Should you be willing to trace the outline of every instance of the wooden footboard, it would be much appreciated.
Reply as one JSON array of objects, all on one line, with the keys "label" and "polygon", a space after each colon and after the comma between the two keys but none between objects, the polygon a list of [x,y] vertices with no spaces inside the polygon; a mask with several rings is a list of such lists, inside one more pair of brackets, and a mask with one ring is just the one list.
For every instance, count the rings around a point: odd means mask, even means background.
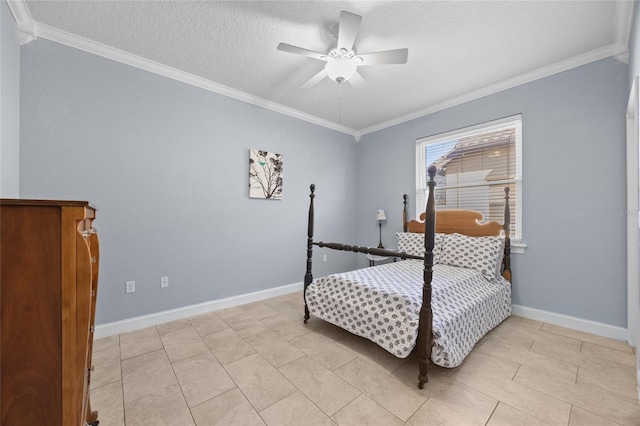
[{"label": "wooden footboard", "polygon": [[436,215],[434,194],[436,169],[436,165],[431,165],[427,171],[429,178],[427,183],[429,190],[425,212],[421,216],[422,222],[414,221],[407,222],[407,194],[404,195],[403,227],[405,232],[419,232],[424,233],[425,256],[417,256],[391,250],[356,246],[335,243],[313,242],[315,185],[310,185],[310,201],[308,223],[306,271],[304,281],[304,292],[305,308],[304,320],[305,324],[310,317],[306,299],[306,290],[313,280],[312,273],[312,258],[313,246],[324,247],[338,250],[355,252],[404,259],[418,259],[424,261],[423,278],[422,304],[419,314],[419,326],[416,347],[419,363],[418,385],[421,390],[428,381],[428,371],[430,360],[433,337],[432,332],[433,321],[432,302],[433,252],[436,232],[450,233],[456,232],[472,236],[483,236],[504,234],[505,240],[503,263],[503,275],[509,282],[511,278],[510,261],[510,228],[509,187],[505,188],[505,209],[504,226],[494,221],[481,224],[482,214],[471,211],[441,211]]},{"label": "wooden footboard", "polygon": [[[308,217],[307,250],[306,272],[304,279],[304,324],[308,321],[310,317],[306,299],[306,290],[313,280],[312,271],[312,255],[314,245],[338,250],[355,252],[406,259],[424,259],[424,268],[423,299],[419,317],[419,329],[417,341],[417,346],[419,361],[419,388],[423,388],[428,379],[428,369],[432,337],[431,283],[432,277],[434,239],[435,233],[435,204],[433,195],[435,184],[436,167],[433,165],[428,168],[429,180],[428,184],[430,189],[427,204],[424,230],[425,234],[425,247],[426,253],[424,257],[383,249],[354,246],[336,243],[313,242],[314,228],[314,209],[315,185],[310,185],[310,203]],[[406,222],[406,211],[404,217]]]},{"label": "wooden footboard", "polygon": [[314,226],[314,209],[315,185],[310,185],[310,204],[308,216],[307,254],[306,269],[304,280],[304,296],[305,306],[304,323],[306,323],[310,317],[306,299],[306,290],[313,280],[312,271],[312,262],[313,246],[323,247],[336,250],[356,252],[375,255],[379,256],[392,257],[403,259],[416,259],[420,260],[425,259],[421,256],[411,255],[403,252],[399,252],[385,249],[355,246],[338,243],[313,242]]}]

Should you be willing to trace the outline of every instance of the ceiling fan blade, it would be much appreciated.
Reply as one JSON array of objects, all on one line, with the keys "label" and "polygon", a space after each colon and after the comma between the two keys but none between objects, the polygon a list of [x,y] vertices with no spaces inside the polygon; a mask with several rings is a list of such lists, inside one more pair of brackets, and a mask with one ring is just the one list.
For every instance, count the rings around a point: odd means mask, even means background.
[{"label": "ceiling fan blade", "polygon": [[302,83],[301,88],[310,88],[314,86],[324,79],[327,75],[326,71],[323,68],[321,71],[312,77],[303,84]]},{"label": "ceiling fan blade", "polygon": [[408,52],[408,48],[403,48],[405,49],[400,49],[370,53],[357,55],[363,59],[363,61],[359,66],[375,65],[388,64],[404,64],[407,62]]},{"label": "ceiling fan blade", "polygon": [[325,61],[328,59],[326,54],[321,53],[295,46],[284,43],[278,43],[277,50],[290,53],[301,55]]},{"label": "ceiling fan blade", "polygon": [[363,89],[367,87],[368,85],[366,81],[363,78],[358,72],[356,72],[347,80],[354,88],[359,89]]},{"label": "ceiling fan blade", "polygon": [[340,49],[345,48],[347,51],[351,51],[354,43],[357,36],[362,17],[358,15],[341,10],[340,17],[337,48]]}]

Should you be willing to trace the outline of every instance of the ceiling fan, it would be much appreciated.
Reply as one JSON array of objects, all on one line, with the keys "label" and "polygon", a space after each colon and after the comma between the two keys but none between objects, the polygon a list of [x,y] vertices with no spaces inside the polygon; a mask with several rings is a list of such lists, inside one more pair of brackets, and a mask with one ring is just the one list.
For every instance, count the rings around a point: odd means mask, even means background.
[{"label": "ceiling fan", "polygon": [[356,86],[364,84],[364,80],[357,72],[357,66],[363,66],[389,64],[403,64],[407,62],[408,48],[362,54],[358,54],[353,50],[353,45],[357,36],[362,17],[346,11],[341,11],[340,16],[337,46],[326,53],[321,53],[284,43],[278,45],[277,50],[306,56],[326,62],[325,68],[305,82],[301,87],[309,88],[317,84],[327,76],[340,84],[347,81]]}]

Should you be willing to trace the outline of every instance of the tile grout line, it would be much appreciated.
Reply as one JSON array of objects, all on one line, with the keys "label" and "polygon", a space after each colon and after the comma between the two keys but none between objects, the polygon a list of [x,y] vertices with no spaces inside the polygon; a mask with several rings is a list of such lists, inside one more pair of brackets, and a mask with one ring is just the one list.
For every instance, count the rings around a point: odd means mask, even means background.
[{"label": "tile grout line", "polygon": [[[175,378],[176,382],[178,385],[185,404],[190,416],[193,421],[194,425],[198,425],[197,424],[185,395],[180,382],[178,378],[174,368],[174,364],[168,356],[167,352],[165,347],[165,354],[168,360]],[[213,353],[211,353],[210,349],[205,343],[205,346],[212,355],[217,361],[217,359]],[[164,343],[160,335],[160,338],[163,343],[164,348]],[[203,339],[198,335],[201,340]],[[181,361],[180,359],[175,362]],[[183,359],[188,359],[187,357]]]},{"label": "tile grout line", "polygon": [[497,409],[497,408],[502,401],[498,400],[498,401],[492,411],[490,416],[489,416],[487,420],[484,424],[486,426],[491,420],[494,414]]},{"label": "tile grout line", "polygon": [[118,347],[120,355],[119,357],[120,369],[120,378],[121,378],[120,382],[121,384],[122,400],[123,420],[124,426],[126,426],[126,420],[127,414],[125,409],[124,392],[124,380],[122,368],[122,360],[121,356],[122,356],[120,340],[120,333],[118,336]]},{"label": "tile grout line", "polygon": [[535,337],[534,339],[526,350],[529,352],[531,351],[531,349],[536,341]]},{"label": "tile grout line", "polygon": [[[531,391],[541,394],[565,404],[570,405],[572,404],[561,399],[547,393],[547,392],[536,389],[525,385],[521,383],[516,382],[513,380],[523,365],[520,364],[513,377],[510,381]],[[511,406],[506,402],[499,399],[494,396],[487,394],[474,388],[473,389],[484,394],[493,399],[497,399],[499,403],[501,402],[506,405]],[[543,422],[544,424],[544,421],[538,417],[532,414],[525,413]],[[472,367],[483,371],[487,371],[479,367]],[[520,409],[513,407],[511,408],[521,411]],[[494,375],[493,373],[489,372],[489,374]]]},{"label": "tile grout line", "polygon": [[624,424],[616,421],[608,417],[606,417],[600,414],[595,413],[588,409],[584,407],[575,404],[571,404],[572,409],[571,410],[571,416],[573,413],[573,407],[578,408],[592,415],[603,418],[608,421],[617,425],[624,426]]},{"label": "tile grout line", "polygon": [[[450,376],[444,375],[459,385],[467,388],[475,392],[477,392],[489,398],[497,401],[492,413],[487,420],[485,424],[489,421],[498,404],[502,401],[492,396],[465,383],[459,381],[453,378],[457,374],[457,370]],[[464,363],[464,362],[459,365],[456,369],[461,367]],[[461,415],[463,413],[457,412]],[[474,367],[481,369],[480,367]],[[431,397],[427,398],[430,399]],[[487,370],[482,370],[485,371]],[[439,374],[441,373],[436,373]]]},{"label": "tile grout line", "polygon": [[[569,336],[559,333],[551,331],[539,329],[544,332],[558,336],[576,340],[581,342],[581,348],[583,343],[588,343],[600,347],[616,351],[622,353],[631,354],[627,351],[623,351],[613,347],[583,340],[584,339]],[[633,354],[633,347],[629,346],[632,350]],[[610,339],[616,341],[618,340],[612,339]],[[588,332],[584,334],[589,334]],[[602,337],[598,336],[596,337]],[[607,339],[603,337],[602,338]],[[575,330],[578,331],[580,330]]]},{"label": "tile grout line", "polygon": [[[503,402],[501,400],[481,390],[475,388],[465,383],[459,381],[455,379],[455,377],[458,371],[457,371],[449,378],[454,381],[458,384],[466,387],[487,397],[498,401],[496,405],[497,408],[497,405],[501,402]],[[487,371],[475,366],[474,368],[478,368],[484,371]],[[464,362],[458,366],[461,367],[464,363]]]},{"label": "tile grout line", "polygon": [[[534,388],[530,388],[527,386],[528,388],[538,392],[546,395],[552,398],[567,404],[571,406],[570,412],[570,416],[574,406],[583,410],[591,414],[596,416],[601,417],[613,423],[620,424],[616,421],[602,414],[595,413],[585,407],[566,400],[560,397],[551,394],[546,390],[541,390]],[[629,403],[629,402],[616,396],[606,393],[600,391],[596,389],[592,391],[601,395],[615,399],[623,403]],[[582,386],[576,383],[571,383],[573,385]]]},{"label": "tile grout line", "polygon": [[510,380],[515,383],[518,383],[514,381],[515,378],[517,374],[520,370],[522,366],[522,364],[518,363],[520,364],[514,373]]},{"label": "tile grout line", "polygon": [[[229,372],[225,366],[221,364],[225,371],[236,385],[236,388],[241,392],[243,396],[251,406],[253,409],[260,417],[262,420],[261,412],[265,410],[286,398],[295,393],[295,391],[279,400],[264,408],[263,410],[259,411],[256,408],[251,402],[242,389]],[[276,370],[296,391],[300,391],[297,386],[296,386],[275,367],[270,364],[260,353],[256,351],[255,353],[243,358],[239,360],[234,361],[230,364],[240,361],[254,355],[260,356],[265,362]]]}]

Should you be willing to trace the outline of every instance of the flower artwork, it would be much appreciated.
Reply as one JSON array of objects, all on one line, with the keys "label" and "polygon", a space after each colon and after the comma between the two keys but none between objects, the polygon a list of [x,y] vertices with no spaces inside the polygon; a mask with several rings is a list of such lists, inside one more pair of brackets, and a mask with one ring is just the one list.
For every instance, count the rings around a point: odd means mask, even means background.
[{"label": "flower artwork", "polygon": [[260,150],[251,149],[249,161],[249,198],[275,199],[277,200],[282,199],[283,167],[283,155]]}]

